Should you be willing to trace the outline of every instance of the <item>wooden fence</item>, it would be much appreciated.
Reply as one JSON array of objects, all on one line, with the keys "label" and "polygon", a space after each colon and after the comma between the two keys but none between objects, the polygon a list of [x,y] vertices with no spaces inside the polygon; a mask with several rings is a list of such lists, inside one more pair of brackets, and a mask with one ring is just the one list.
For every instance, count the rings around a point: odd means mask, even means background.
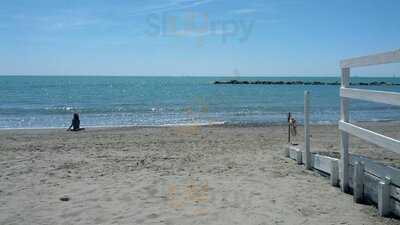
[{"label": "wooden fence", "polygon": [[[354,200],[365,203],[370,203],[378,206],[381,214],[382,209],[386,210],[384,215],[394,214],[400,218],[400,181],[399,177],[400,171],[399,169],[390,167],[364,157],[355,155],[349,155],[349,170],[352,171],[349,175],[348,179],[349,186],[349,190],[353,191]],[[311,154],[311,165],[312,169],[319,171],[330,177],[330,182],[332,186],[339,186],[340,182],[339,173],[339,159],[317,154]],[[286,147],[286,156],[294,160],[299,164],[306,164],[305,157],[306,153],[296,146],[289,146]],[[386,208],[379,208],[379,204],[385,204]],[[386,182],[390,185],[381,185],[382,182]]]},{"label": "wooden fence", "polygon": [[310,128],[309,124],[310,102],[310,96],[307,90],[304,95],[304,145],[302,150],[298,147],[289,145],[285,148],[286,156],[297,161],[298,164],[305,164],[307,169],[313,169],[330,176],[330,181],[333,186],[340,186],[343,192],[352,193],[355,202],[360,203],[371,203],[377,205],[380,216],[387,216],[391,214],[400,217],[400,169],[387,166],[362,156],[349,154],[349,136],[352,135],[396,153],[400,153],[400,141],[352,124],[349,119],[349,100],[354,99],[400,106],[400,93],[350,88],[350,69],[356,67],[400,62],[400,50],[390,52],[345,60],[341,62],[342,71],[340,92],[341,118],[339,122],[339,126],[341,143],[341,155],[339,159],[311,153],[310,148]]},{"label": "wooden fence", "polygon": [[[389,173],[385,170],[381,169],[378,173],[371,172],[371,163],[362,158],[349,158],[349,135],[352,135],[396,153],[400,153],[400,141],[374,132],[352,124],[349,119],[349,100],[354,99],[400,106],[400,93],[357,89],[349,87],[350,73],[351,68],[400,62],[400,50],[345,60],[341,61],[341,84],[340,93],[341,115],[339,125],[341,143],[340,174],[341,188],[343,192],[349,192],[353,189],[354,200],[357,202],[364,202],[364,196],[377,203],[380,215],[385,216],[391,213],[397,214],[400,210],[400,205],[398,201],[394,201],[393,198],[400,200],[399,195],[391,195],[393,190],[399,190],[400,185],[399,178],[399,173]],[[377,195],[368,195],[369,188],[376,190]]]}]

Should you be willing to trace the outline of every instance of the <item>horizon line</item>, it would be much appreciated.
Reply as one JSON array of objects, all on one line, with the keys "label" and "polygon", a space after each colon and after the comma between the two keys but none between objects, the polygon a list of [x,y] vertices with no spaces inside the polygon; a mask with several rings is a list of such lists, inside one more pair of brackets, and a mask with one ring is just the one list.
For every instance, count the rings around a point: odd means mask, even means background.
[{"label": "horizon line", "polygon": [[[110,75],[104,74],[90,75],[68,74],[64,75],[40,74],[9,74],[11,75],[4,74],[0,74],[0,77],[233,77],[231,78],[238,77],[340,77],[340,74],[314,74],[310,75],[302,74],[285,74],[263,75],[257,75],[253,74],[243,75],[229,75],[225,74],[205,75],[116,75],[112,74]],[[358,77],[381,78],[400,78],[400,76],[394,75],[359,75],[355,74],[351,77]]]}]

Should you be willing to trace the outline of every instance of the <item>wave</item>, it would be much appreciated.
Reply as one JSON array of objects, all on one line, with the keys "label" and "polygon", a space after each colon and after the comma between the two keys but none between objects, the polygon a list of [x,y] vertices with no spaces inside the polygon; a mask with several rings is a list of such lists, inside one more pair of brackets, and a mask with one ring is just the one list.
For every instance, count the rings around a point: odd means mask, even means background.
[{"label": "wave", "polygon": [[[83,126],[86,128],[96,128],[94,129],[101,128],[142,128],[150,127],[148,128],[169,127],[190,127],[195,126],[193,127],[214,126],[219,126],[226,125],[227,123],[223,121],[219,122],[203,122],[195,123],[197,122],[191,123],[167,124],[153,125],[111,125],[105,126],[97,125],[93,125]],[[0,127],[0,130],[39,130],[58,129],[66,129],[66,126],[62,127],[48,126],[49,127],[43,126],[45,127]]]}]

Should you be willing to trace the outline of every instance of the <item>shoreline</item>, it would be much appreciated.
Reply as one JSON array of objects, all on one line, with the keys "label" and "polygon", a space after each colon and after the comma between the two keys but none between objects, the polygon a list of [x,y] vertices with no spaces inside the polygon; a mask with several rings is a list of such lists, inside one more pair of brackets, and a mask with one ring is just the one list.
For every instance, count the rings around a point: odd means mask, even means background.
[{"label": "shoreline", "polygon": [[[238,127],[236,128],[245,127],[285,127],[288,125],[285,123],[276,122],[258,123],[240,123],[218,122],[213,122],[209,123],[199,123],[177,124],[151,125],[126,125],[104,126],[83,126],[83,128],[90,130],[104,130],[127,129],[132,128],[136,129],[145,128],[168,128],[191,127]],[[69,127],[28,127],[24,128],[0,128],[0,132],[15,131],[32,131],[39,130],[37,131],[50,130],[65,130]],[[400,121],[396,120],[384,120],[380,121],[352,121],[356,123],[369,126],[377,126],[387,124],[399,124],[400,126]],[[339,123],[323,122],[317,122],[315,123],[310,123],[311,126],[335,126]],[[303,124],[298,124],[298,127],[302,127]]]},{"label": "shoreline", "polygon": [[[182,124],[175,124],[155,125],[125,125],[105,126],[83,126],[82,128],[93,130],[104,129],[111,129],[138,128],[153,128],[174,127],[188,127],[192,126],[196,127],[198,126],[202,127],[217,126],[223,126],[228,125],[224,123],[226,122],[218,122],[214,123],[207,123],[209,124],[202,123]],[[31,127],[33,128],[28,127],[26,128],[0,128],[0,132],[2,131],[33,130],[65,130],[69,127]]]}]

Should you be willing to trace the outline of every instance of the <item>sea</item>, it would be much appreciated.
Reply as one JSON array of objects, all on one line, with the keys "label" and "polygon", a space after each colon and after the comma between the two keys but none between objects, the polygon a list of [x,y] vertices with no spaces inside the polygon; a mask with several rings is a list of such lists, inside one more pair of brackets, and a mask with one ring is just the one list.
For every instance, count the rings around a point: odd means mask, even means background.
[{"label": "sea", "polygon": [[[327,85],[320,86],[314,85],[214,85],[213,81],[242,80],[283,81],[314,81],[331,82],[340,81],[340,77],[250,77],[246,76],[220,77],[161,76],[157,77],[133,76],[0,76],[0,129],[29,128],[65,128],[70,125],[73,113],[79,113],[82,127],[158,126],[224,124],[286,124],[288,111],[301,123],[303,119],[304,91],[310,91],[311,113],[311,123],[318,124],[335,124],[339,119],[340,109],[339,86]],[[400,120],[400,107],[361,101],[351,101],[351,121],[390,121]],[[354,77],[351,82],[366,82],[379,81],[400,83],[400,78],[364,78]],[[378,90],[400,92],[400,86],[361,86],[356,88],[364,88]]]}]

